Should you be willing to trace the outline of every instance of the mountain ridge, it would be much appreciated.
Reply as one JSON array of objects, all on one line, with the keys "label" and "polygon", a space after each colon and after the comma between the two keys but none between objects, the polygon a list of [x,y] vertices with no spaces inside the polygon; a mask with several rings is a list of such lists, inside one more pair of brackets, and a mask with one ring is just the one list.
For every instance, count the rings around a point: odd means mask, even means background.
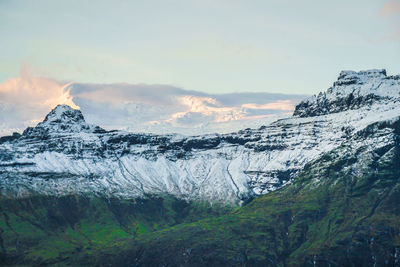
[{"label": "mountain ridge", "polygon": [[[384,69],[358,72],[341,72],[338,81],[326,92],[303,101],[296,108],[294,116],[276,121],[258,129],[248,129],[229,134],[213,134],[198,136],[139,134],[117,131],[106,131],[97,126],[86,124],[82,112],[63,105],[54,108],[45,119],[34,128],[28,128],[20,137],[16,136],[0,144],[0,191],[3,196],[14,197],[21,197],[34,194],[55,195],[67,195],[73,193],[134,198],[153,193],[167,193],[185,199],[197,199],[220,202],[241,203],[247,199],[273,191],[291,182],[306,164],[335,148],[370,125],[382,121],[396,120],[400,115],[400,109],[398,104],[400,93],[400,81],[394,76],[386,76]],[[354,148],[362,145],[362,141],[354,141]]]},{"label": "mountain ridge", "polygon": [[385,69],[373,69],[359,72],[351,71],[342,71],[337,80],[326,92],[322,92],[307,99],[301,102],[295,107],[294,116],[305,117],[323,115],[345,111],[351,109],[356,109],[363,106],[372,105],[374,102],[386,100],[400,102],[400,75],[392,76],[387,76]]},{"label": "mountain ridge", "polygon": [[[0,141],[0,265],[143,266],[400,266],[400,209],[400,106],[394,94],[375,93],[382,89],[397,93],[400,89],[396,79],[388,78],[380,69],[365,73],[345,72],[340,75],[346,82],[339,82],[321,96],[320,101],[303,100],[311,105],[299,107],[307,116],[298,115],[276,121],[258,129],[246,129],[236,133],[195,136],[139,134],[116,131],[99,131],[87,125],[80,111],[63,106],[56,107],[44,121],[22,135],[16,134]],[[362,102],[355,97],[346,103],[349,94],[357,95],[361,91]],[[364,92],[375,92],[374,97],[364,98]],[[364,79],[343,78],[360,74]],[[325,99],[327,106],[320,106],[321,99]],[[389,80],[388,87],[378,85]]]}]

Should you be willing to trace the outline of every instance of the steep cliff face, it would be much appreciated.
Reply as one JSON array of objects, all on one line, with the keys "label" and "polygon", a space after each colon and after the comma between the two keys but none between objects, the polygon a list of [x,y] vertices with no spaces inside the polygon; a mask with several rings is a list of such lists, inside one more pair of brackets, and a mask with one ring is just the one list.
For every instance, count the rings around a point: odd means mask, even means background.
[{"label": "steep cliff face", "polygon": [[40,194],[44,195],[59,196],[73,194],[92,194],[109,197],[135,198],[147,194],[167,193],[185,199],[198,199],[221,202],[240,202],[246,199],[273,191],[292,181],[307,163],[351,140],[352,147],[356,148],[371,141],[367,135],[364,139],[350,139],[375,123],[392,120],[400,117],[400,83],[399,76],[386,76],[384,69],[359,72],[342,72],[332,88],[325,92],[302,102],[297,106],[293,117],[283,119],[257,129],[247,129],[231,134],[194,136],[138,134],[118,131],[106,131],[98,127],[86,123],[81,112],[64,105],[58,106],[48,114],[44,120],[35,127],[26,129],[23,134],[0,139],[0,192],[3,197],[21,197]]}]

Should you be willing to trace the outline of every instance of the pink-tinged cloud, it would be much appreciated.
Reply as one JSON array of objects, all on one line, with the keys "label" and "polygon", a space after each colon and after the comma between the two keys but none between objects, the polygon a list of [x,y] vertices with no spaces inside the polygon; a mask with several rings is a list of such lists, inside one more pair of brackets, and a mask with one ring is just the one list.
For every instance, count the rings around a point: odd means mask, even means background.
[{"label": "pink-tinged cloud", "polygon": [[27,67],[23,66],[20,72],[20,77],[16,78],[11,78],[0,84],[0,110],[2,114],[0,118],[0,135],[8,134],[13,131],[19,131],[25,127],[34,125],[38,122],[53,108],[58,104],[66,104],[79,109],[72,100],[68,90],[66,88],[68,84],[58,82],[52,79],[41,77],[36,77],[30,74]]},{"label": "pink-tinged cloud", "polygon": [[182,122],[182,118],[188,118],[188,116],[200,118],[204,120],[208,119],[210,121],[217,122],[226,122],[230,121],[243,119],[246,115],[244,111],[241,108],[237,107],[222,106],[215,98],[207,97],[203,97],[188,95],[189,96],[184,96],[177,99],[178,103],[183,105],[187,107],[183,111],[173,114],[168,121],[177,123]]},{"label": "pink-tinged cloud", "polygon": [[0,101],[4,103],[8,103],[16,105],[32,106],[32,107],[41,109],[43,108],[47,109],[52,108],[59,104],[67,104],[74,108],[79,108],[73,101],[67,89],[68,83],[60,83],[52,79],[40,77],[36,77],[30,74],[26,66],[21,68],[20,77],[16,78],[11,78],[0,84]]},{"label": "pink-tinged cloud", "polygon": [[79,104],[84,112],[95,124],[99,124],[107,129],[117,128],[137,132],[171,133],[176,132],[186,134],[194,134],[218,132],[230,132],[249,127],[258,127],[280,116],[287,116],[291,114],[295,106],[303,97],[298,95],[288,95],[261,93],[237,93],[216,95],[186,90],[165,85],[153,85],[139,84],[135,85],[123,84],[111,84],[107,85],[95,84],[72,84],[71,93],[74,97],[74,101]]},{"label": "pink-tinged cloud", "polygon": [[81,108],[88,122],[101,126],[107,129],[122,129],[137,132],[196,134],[218,132],[230,132],[249,127],[258,127],[270,121],[278,116],[288,116],[293,111],[294,106],[305,96],[259,93],[208,94],[196,91],[191,91],[167,85],[127,84],[93,84],[63,83],[47,78],[33,76],[23,67],[20,77],[7,80],[0,85],[0,135],[9,134],[13,131],[22,131],[28,126],[33,126],[44,118],[51,109],[58,104],[67,104],[74,108]]},{"label": "pink-tinged cloud", "polygon": [[400,14],[400,1],[394,0],[387,2],[381,7],[379,14],[384,17],[392,16],[395,15]]},{"label": "pink-tinged cloud", "polygon": [[374,42],[396,41],[400,38],[400,0],[392,0],[390,1],[385,3],[382,7],[379,12],[379,15],[386,21],[388,25],[389,33],[387,33],[383,36],[379,37]]},{"label": "pink-tinged cloud", "polygon": [[251,103],[247,104],[243,104],[242,107],[248,109],[253,109],[258,110],[256,109],[269,110],[275,110],[290,111],[294,111],[295,105],[295,104],[293,101],[289,100],[281,100],[279,101],[260,105],[260,104]]}]

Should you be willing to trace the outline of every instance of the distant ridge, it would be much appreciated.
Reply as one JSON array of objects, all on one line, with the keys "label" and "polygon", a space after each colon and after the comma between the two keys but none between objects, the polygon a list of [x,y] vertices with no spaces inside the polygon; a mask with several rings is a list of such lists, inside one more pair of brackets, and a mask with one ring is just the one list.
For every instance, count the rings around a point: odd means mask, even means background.
[{"label": "distant ridge", "polygon": [[[35,127],[26,129],[23,134],[0,139],[0,194],[5,197],[18,198],[36,194],[58,196],[74,194],[89,194],[130,199],[150,194],[170,194],[182,199],[198,199],[211,202],[242,203],[256,196],[266,194],[291,183],[306,165],[347,142],[355,149],[368,143],[376,147],[384,144],[373,135],[377,124],[388,125],[399,119],[400,113],[400,76],[387,76],[385,70],[372,70],[359,72],[347,71],[341,72],[337,81],[325,92],[304,101],[298,105],[292,117],[275,121],[258,129],[245,129],[231,134],[213,134],[188,137],[174,134],[165,135],[139,134],[121,131],[106,131],[97,126],[87,124],[80,110],[75,110],[65,105],[59,105],[48,114],[44,120]],[[365,136],[357,139],[355,135]]]}]

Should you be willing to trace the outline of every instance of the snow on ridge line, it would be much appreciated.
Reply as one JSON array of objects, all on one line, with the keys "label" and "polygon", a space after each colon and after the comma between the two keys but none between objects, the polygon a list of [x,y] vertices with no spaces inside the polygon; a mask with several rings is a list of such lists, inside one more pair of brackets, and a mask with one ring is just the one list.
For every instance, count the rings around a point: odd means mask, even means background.
[{"label": "snow on ridge line", "polygon": [[338,79],[341,79],[347,76],[351,76],[349,75],[356,76],[379,76],[386,77],[387,75],[386,69],[371,69],[369,70],[364,70],[357,72],[358,71],[348,70],[344,70],[340,72]]},{"label": "snow on ridge line", "polygon": [[64,104],[59,104],[48,113],[43,122],[48,121],[61,120],[67,117],[71,118],[72,117],[77,117],[80,119],[84,119],[81,111],[77,109],[74,109],[68,105]]},{"label": "snow on ridge line", "polygon": [[305,99],[297,105],[293,114],[295,116],[305,117],[322,115],[331,113],[335,113],[351,109],[357,109],[364,106],[370,106],[374,103],[386,99],[393,101],[400,101],[400,75],[394,76],[387,76],[385,69],[375,69],[358,72],[352,71],[342,71],[339,76],[336,82],[326,91]]},{"label": "snow on ridge line", "polygon": [[[81,135],[71,136],[62,135],[58,138],[33,141],[22,139],[13,143],[0,144],[0,157],[11,158],[6,165],[0,167],[0,192],[12,192],[16,196],[22,196],[32,191],[41,194],[93,193],[126,198],[138,197],[144,194],[164,192],[183,198],[228,202],[237,202],[253,195],[261,195],[275,190],[291,182],[307,163],[336,148],[357,132],[375,122],[400,117],[400,107],[394,103],[376,104],[370,109],[365,107],[358,110],[349,110],[341,113],[305,118],[294,117],[274,123],[261,130],[250,130],[230,135],[233,143],[220,143],[217,147],[199,149],[194,147],[189,149],[179,147],[173,150],[163,152],[161,148],[172,145],[168,139],[159,140],[145,146],[138,144],[131,144],[130,135],[123,132],[123,138],[116,141],[111,136],[118,137],[121,133],[85,133],[85,139]],[[243,139],[250,134],[254,139]],[[354,147],[359,147],[362,143],[354,143]],[[204,140],[194,139],[200,142]]]},{"label": "snow on ridge line", "polygon": [[[45,127],[41,124],[31,130],[32,136],[23,136],[12,141],[0,143],[0,195],[6,194],[18,197],[33,193],[48,195],[55,195],[75,193],[90,193],[127,198],[132,198],[151,193],[169,193],[181,198],[228,202],[240,202],[249,197],[268,193],[292,182],[305,165],[346,142],[351,142],[352,147],[358,148],[367,143],[377,142],[372,135],[367,141],[351,138],[358,132],[375,122],[398,119],[400,115],[400,105],[394,99],[373,99],[368,103],[336,113],[332,112],[320,115],[304,117],[295,116],[277,121],[259,129],[248,129],[234,133],[221,135],[217,134],[189,137],[170,135],[143,135],[117,131],[107,132],[97,132],[92,128],[81,128],[87,124],[79,120],[75,132],[62,132],[70,117],[57,119]],[[359,82],[340,86],[353,88],[364,85]],[[64,110],[68,111],[70,107],[59,107],[61,118]],[[372,78],[379,82],[393,79]],[[340,102],[335,106],[340,107]]]}]

